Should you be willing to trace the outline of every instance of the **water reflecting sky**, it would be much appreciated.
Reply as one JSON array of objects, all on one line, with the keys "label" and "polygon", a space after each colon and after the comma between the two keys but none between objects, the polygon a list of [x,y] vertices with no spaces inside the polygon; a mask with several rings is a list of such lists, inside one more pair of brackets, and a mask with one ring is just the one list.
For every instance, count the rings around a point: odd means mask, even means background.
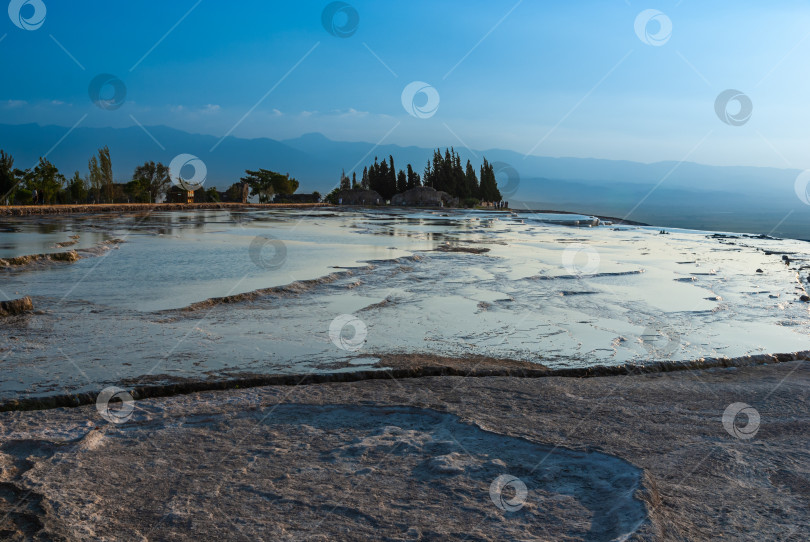
[{"label": "water reflecting sky", "polygon": [[[40,264],[24,270],[0,272],[0,297],[32,296],[37,313],[5,320],[0,328],[0,358],[4,367],[0,398],[96,389],[103,384],[133,384],[184,378],[221,378],[242,373],[279,373],[367,369],[380,353],[413,352],[458,356],[479,355],[532,361],[556,367],[579,366],[810,349],[808,305],[797,300],[805,285],[808,243],[765,239],[711,237],[704,232],[672,231],[663,236],[656,227],[584,227],[593,217],[470,212],[388,211],[351,212],[276,210],[248,212],[211,211],[142,215],[5,221],[0,229],[0,258],[75,248],[83,257],[74,264]],[[329,335],[330,324],[343,313],[363,321],[366,336],[356,351],[339,348]],[[189,306],[206,300],[292,284],[291,288],[266,291],[247,300]],[[69,248],[55,246],[75,241]]]}]

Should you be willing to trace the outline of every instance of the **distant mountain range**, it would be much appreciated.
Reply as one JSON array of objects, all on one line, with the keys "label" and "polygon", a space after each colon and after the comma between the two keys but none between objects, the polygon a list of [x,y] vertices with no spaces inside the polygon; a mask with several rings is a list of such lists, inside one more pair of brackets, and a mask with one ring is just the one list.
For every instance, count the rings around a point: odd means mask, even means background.
[{"label": "distant mountain range", "polygon": [[[465,162],[469,158],[478,169],[483,157],[496,164],[500,185],[512,207],[566,210],[621,217],[662,226],[772,234],[776,236],[810,239],[810,206],[804,205],[795,195],[794,184],[800,170],[768,168],[708,166],[694,163],[660,162],[649,164],[598,159],[537,157],[500,149],[474,150],[456,148]],[[434,150],[427,148],[333,141],[318,133],[287,140],[227,138],[218,145],[219,137],[193,134],[162,126],[115,128],[78,127],[67,135],[67,127],[27,125],[0,125],[0,147],[14,156],[16,167],[29,168],[52,148],[48,158],[68,177],[76,170],[85,174],[89,157],[104,144],[110,147],[116,180],[127,181],[137,165],[149,160],[167,163],[182,152],[195,155],[204,161],[208,170],[207,186],[228,187],[243,175],[245,169],[265,168],[291,174],[302,183],[299,191],[327,193],[337,184],[342,168],[349,174],[355,166],[359,178],[368,163],[393,155],[398,169],[410,162],[420,174]]]}]

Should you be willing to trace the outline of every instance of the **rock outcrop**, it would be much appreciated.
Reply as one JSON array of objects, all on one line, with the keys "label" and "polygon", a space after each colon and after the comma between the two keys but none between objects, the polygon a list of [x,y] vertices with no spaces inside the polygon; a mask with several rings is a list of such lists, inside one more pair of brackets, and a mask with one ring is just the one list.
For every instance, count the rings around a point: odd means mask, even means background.
[{"label": "rock outcrop", "polygon": [[20,299],[4,301],[0,301],[0,317],[4,317],[11,316],[31,311],[34,309],[32,301],[30,297],[27,296]]},{"label": "rock outcrop", "polygon": [[64,252],[29,255],[14,257],[6,259],[0,258],[0,268],[17,268],[31,265],[37,262],[45,261],[74,263],[80,259],[79,254],[74,250]]},{"label": "rock outcrop", "polygon": [[416,187],[394,196],[393,197],[390,204],[400,206],[443,206],[453,207],[458,206],[459,199],[443,191],[438,191],[431,187]]},{"label": "rock outcrop", "polygon": [[377,192],[372,190],[346,190],[338,192],[338,200],[341,205],[384,205],[385,201],[381,195]]}]

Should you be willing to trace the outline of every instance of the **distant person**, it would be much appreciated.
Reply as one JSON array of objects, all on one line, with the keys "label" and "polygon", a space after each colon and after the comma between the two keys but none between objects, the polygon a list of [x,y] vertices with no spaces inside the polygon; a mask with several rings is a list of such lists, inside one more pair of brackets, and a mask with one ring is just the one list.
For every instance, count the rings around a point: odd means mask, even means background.
[{"label": "distant person", "polygon": [[343,199],[344,198],[339,198],[339,205],[342,205]]},{"label": "distant person", "polygon": [[34,189],[32,195],[32,203],[33,205],[37,205],[38,201],[38,193],[36,189]]},{"label": "distant person", "polygon": [[247,203],[249,195],[249,188],[248,184],[246,182],[242,183],[242,203],[245,204]]}]

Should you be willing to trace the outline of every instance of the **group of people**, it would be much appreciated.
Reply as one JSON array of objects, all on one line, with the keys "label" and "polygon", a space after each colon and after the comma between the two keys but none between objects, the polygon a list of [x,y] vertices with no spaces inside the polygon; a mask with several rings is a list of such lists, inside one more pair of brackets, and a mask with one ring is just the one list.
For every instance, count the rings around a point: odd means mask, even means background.
[{"label": "group of people", "polygon": [[493,207],[497,209],[507,209],[509,208],[508,203],[507,201],[501,201],[497,202],[482,202],[481,206],[486,207]]}]

